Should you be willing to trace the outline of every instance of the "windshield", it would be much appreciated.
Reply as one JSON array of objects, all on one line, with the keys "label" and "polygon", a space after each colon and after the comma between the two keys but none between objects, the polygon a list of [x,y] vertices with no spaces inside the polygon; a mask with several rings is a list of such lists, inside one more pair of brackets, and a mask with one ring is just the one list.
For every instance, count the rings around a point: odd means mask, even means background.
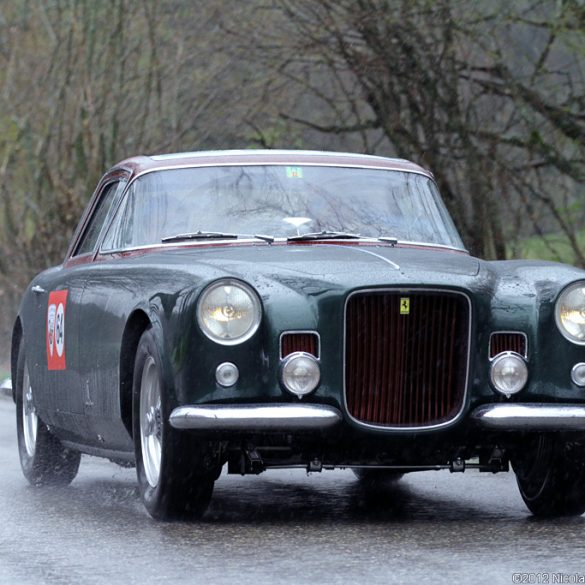
[{"label": "windshield", "polygon": [[284,238],[321,232],[341,232],[375,238],[389,237],[404,241],[423,242],[463,248],[461,240],[441,200],[433,181],[423,175],[399,171],[356,168],[313,166],[220,166],[162,170],[140,176],[132,185],[103,246],[106,250],[158,244],[179,235],[213,232],[253,236],[259,234]]}]

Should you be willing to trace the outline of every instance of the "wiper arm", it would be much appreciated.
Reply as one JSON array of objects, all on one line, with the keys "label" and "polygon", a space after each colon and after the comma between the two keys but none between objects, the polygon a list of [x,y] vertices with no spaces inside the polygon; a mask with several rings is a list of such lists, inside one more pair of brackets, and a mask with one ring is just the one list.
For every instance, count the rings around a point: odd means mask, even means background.
[{"label": "wiper arm", "polygon": [[271,244],[274,242],[275,238],[274,236],[268,235],[259,234],[255,234],[253,238],[259,239],[268,243]]},{"label": "wiper arm", "polygon": [[380,241],[382,241],[390,244],[395,247],[398,242],[398,238],[390,236],[382,236],[377,238]]},{"label": "wiper arm", "polygon": [[178,234],[172,236],[168,236],[161,239],[162,243],[176,242],[189,240],[210,239],[236,239],[240,236],[236,235],[238,234],[206,231],[196,231],[198,232]]},{"label": "wiper arm", "polygon": [[358,234],[354,234],[350,233],[335,231],[331,231],[323,230],[325,231],[308,233],[288,237],[286,241],[297,241],[314,240],[337,239],[362,239],[365,237]]}]

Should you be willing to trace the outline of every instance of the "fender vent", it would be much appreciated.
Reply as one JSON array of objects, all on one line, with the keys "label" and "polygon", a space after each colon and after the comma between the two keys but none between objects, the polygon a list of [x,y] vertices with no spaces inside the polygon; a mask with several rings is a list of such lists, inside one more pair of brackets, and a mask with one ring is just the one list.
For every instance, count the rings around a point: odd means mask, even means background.
[{"label": "fender vent", "polygon": [[289,332],[281,334],[280,351],[280,357],[282,359],[291,354],[297,352],[305,352],[319,358],[319,336],[313,332]]},{"label": "fender vent", "polygon": [[521,332],[495,332],[491,334],[490,341],[490,348],[489,355],[491,360],[500,353],[509,351],[517,353],[526,358],[527,356],[527,342],[526,335]]}]

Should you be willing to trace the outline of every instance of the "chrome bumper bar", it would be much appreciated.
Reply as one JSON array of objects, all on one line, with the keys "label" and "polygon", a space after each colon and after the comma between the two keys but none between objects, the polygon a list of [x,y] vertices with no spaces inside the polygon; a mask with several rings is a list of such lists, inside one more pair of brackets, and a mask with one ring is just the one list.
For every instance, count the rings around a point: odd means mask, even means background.
[{"label": "chrome bumper bar", "polygon": [[526,403],[522,404],[493,404],[480,406],[473,411],[471,416],[478,424],[487,429],[517,431],[585,431],[585,406],[579,406],[564,404]]},{"label": "chrome bumper bar", "polygon": [[272,432],[276,431],[291,432],[329,430],[342,421],[342,414],[338,409],[324,405],[300,404],[252,404],[239,406],[229,405],[216,405],[184,406],[174,409],[170,416],[170,425],[177,429],[186,429],[206,431],[219,431]]}]

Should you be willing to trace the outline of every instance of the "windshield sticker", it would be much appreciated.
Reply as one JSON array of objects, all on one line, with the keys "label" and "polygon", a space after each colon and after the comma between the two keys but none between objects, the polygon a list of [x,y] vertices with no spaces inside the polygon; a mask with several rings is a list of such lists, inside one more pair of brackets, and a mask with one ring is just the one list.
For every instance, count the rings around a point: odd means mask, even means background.
[{"label": "windshield sticker", "polygon": [[303,173],[302,168],[298,167],[286,167],[286,172],[287,178],[292,179],[302,179],[303,177]]},{"label": "windshield sticker", "polygon": [[65,340],[65,323],[66,305],[68,290],[51,291],[48,302],[46,339],[47,351],[47,361],[49,370],[66,370]]}]

